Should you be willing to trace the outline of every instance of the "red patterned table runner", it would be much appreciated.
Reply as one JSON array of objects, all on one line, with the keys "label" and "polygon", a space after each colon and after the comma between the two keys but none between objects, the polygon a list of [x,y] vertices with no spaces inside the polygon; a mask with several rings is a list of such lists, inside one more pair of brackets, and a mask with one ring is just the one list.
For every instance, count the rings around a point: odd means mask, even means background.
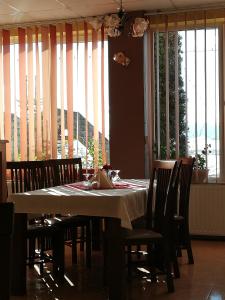
[{"label": "red patterned table runner", "polygon": [[[145,188],[145,186],[143,185],[132,183],[133,184],[129,183],[123,182],[118,182],[113,184],[114,185],[114,189],[131,189],[139,187],[141,188]],[[66,184],[65,186],[73,189],[88,190],[87,186],[84,185],[83,182],[75,182],[77,183]],[[102,187],[98,188],[98,189],[102,189],[100,188]]]}]

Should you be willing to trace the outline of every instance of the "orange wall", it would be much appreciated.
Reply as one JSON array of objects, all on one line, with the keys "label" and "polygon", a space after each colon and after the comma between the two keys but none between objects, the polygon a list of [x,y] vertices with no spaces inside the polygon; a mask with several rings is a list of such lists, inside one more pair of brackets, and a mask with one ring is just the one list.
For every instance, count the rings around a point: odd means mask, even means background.
[{"label": "orange wall", "polygon": [[[126,178],[144,178],[144,165],[145,161],[144,152],[145,145],[144,132],[144,94],[143,59],[143,38],[132,38],[128,33],[131,25],[127,24],[126,29],[123,35],[117,38],[109,38],[109,103],[110,125],[110,157],[112,168],[121,170],[121,177]],[[124,52],[126,56],[130,58],[131,61],[128,67],[124,67],[113,61],[113,55],[120,51]]]}]

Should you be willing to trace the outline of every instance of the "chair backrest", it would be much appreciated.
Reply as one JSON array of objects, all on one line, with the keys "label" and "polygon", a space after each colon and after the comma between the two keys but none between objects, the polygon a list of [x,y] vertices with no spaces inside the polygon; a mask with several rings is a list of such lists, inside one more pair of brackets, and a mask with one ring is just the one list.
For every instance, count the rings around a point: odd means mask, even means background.
[{"label": "chair backrest", "polygon": [[189,204],[190,187],[195,159],[194,157],[184,157],[179,159],[182,161],[182,162],[180,178],[179,193],[179,215],[183,216],[184,218],[188,220]]},{"label": "chair backrest", "polygon": [[[165,227],[165,223],[169,222],[170,218],[172,220],[176,207],[176,193],[177,191],[179,171],[177,161],[165,161],[157,160],[153,162],[152,174],[150,180],[150,184],[148,197],[147,214],[147,227],[152,228],[156,231],[162,233]],[[152,212],[152,211],[154,211],[154,217]]]},{"label": "chair backrest", "polygon": [[69,159],[52,159],[40,161],[27,161],[7,162],[6,169],[10,172],[11,186],[11,193],[20,193],[39,189],[51,187],[64,184],[70,183],[82,180],[82,167],[81,158],[73,158]]},{"label": "chair backrest", "polygon": [[52,159],[48,161],[51,165],[53,171],[54,177],[53,176],[54,185],[60,185],[67,184],[79,181],[82,181],[82,176],[83,178],[82,171],[82,164],[81,159],[82,158],[78,157],[77,158],[61,159]]},{"label": "chair backrest", "polygon": [[43,162],[41,161],[19,161],[15,162],[7,162],[6,169],[10,172],[11,186],[11,192],[14,193],[20,193],[29,191],[39,189],[46,187],[46,176]]}]

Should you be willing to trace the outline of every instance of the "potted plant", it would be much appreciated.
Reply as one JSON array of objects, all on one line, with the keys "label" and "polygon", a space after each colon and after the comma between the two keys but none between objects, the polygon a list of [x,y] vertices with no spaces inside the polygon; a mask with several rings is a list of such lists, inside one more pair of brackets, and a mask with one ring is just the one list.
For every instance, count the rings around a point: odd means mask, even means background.
[{"label": "potted plant", "polygon": [[211,144],[207,144],[205,148],[201,151],[201,153],[196,155],[196,161],[195,161],[193,173],[192,178],[192,182],[195,183],[207,183],[208,181],[208,171],[206,164],[206,156],[211,153],[210,147],[211,149]]}]

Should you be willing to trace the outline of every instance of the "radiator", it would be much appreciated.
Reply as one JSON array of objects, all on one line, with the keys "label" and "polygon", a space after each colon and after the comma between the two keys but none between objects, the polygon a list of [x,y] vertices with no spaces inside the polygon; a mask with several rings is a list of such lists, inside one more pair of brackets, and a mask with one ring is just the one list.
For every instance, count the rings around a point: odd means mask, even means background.
[{"label": "radiator", "polygon": [[221,236],[225,236],[225,184],[192,184],[191,187],[190,197],[189,216],[190,233],[194,235]]}]

